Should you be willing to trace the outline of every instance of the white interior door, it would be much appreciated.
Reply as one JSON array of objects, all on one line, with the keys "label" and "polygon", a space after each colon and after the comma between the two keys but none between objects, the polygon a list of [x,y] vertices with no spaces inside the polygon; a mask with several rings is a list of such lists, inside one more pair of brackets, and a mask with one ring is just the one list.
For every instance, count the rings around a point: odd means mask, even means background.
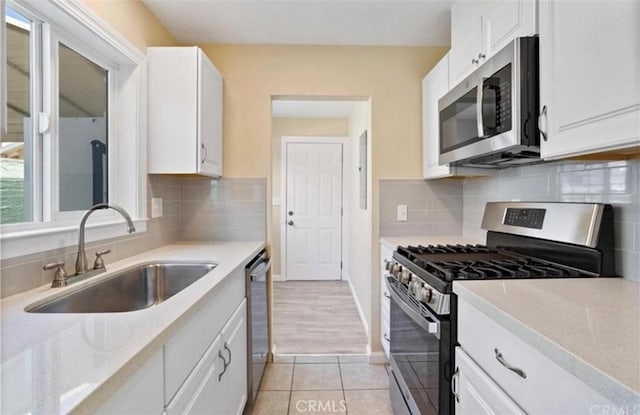
[{"label": "white interior door", "polygon": [[286,143],[286,198],[285,205],[286,237],[286,276],[288,280],[341,280],[342,222],[342,143]]}]

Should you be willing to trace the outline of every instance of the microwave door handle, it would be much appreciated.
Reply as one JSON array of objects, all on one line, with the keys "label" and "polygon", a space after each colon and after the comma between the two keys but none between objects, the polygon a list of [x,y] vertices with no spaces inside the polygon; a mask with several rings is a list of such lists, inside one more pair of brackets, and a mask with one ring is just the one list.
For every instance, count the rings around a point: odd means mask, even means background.
[{"label": "microwave door handle", "polygon": [[484,82],[484,78],[481,78],[478,85],[477,96],[477,122],[478,138],[481,138],[485,136],[484,132],[483,113],[483,107],[482,109],[483,101],[483,95],[484,91],[483,86]]}]

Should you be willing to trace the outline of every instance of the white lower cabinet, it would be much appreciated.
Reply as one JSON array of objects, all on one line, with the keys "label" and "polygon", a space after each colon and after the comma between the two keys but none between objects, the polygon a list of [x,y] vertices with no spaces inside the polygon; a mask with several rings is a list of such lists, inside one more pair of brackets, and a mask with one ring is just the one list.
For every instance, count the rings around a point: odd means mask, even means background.
[{"label": "white lower cabinet", "polygon": [[247,370],[246,347],[246,299],[238,308],[209,348],[166,408],[167,415],[189,414],[198,415],[237,415],[242,414],[246,401],[247,388],[246,383]]},{"label": "white lower cabinet", "polygon": [[457,372],[454,376],[453,385],[455,396],[455,413],[458,414],[488,415],[499,414],[517,415],[525,413],[460,347],[456,347],[455,355]]},{"label": "white lower cabinet", "polygon": [[393,251],[380,243],[380,257],[381,265],[380,269],[381,277],[380,281],[381,285],[380,290],[381,294],[380,299],[380,340],[382,348],[388,360],[390,356],[390,295],[387,290],[385,280],[387,272],[385,271],[386,262],[392,261]]},{"label": "white lower cabinet", "polygon": [[247,326],[244,269],[240,267],[215,288],[205,303],[187,320],[152,358],[126,381],[123,386],[96,412],[103,415],[119,414],[214,415],[242,415],[247,399]]},{"label": "white lower cabinet", "polygon": [[502,413],[555,414],[573,415],[594,413],[607,410],[611,413],[626,413],[595,390],[522,340],[497,322],[459,297],[458,304],[458,340],[461,346],[456,348],[456,360],[457,378],[453,388],[457,392],[456,415],[487,413]]},{"label": "white lower cabinet", "polygon": [[156,415],[162,413],[164,407],[163,400],[163,355],[162,350],[159,350],[122,386],[94,413],[98,415],[127,414],[145,415],[150,414]]}]

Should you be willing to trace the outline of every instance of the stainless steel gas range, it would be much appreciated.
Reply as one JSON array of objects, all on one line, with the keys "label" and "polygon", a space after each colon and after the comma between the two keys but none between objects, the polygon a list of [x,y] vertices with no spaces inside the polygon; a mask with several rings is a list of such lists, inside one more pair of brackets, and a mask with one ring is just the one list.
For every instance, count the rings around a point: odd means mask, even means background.
[{"label": "stainless steel gas range", "polygon": [[457,342],[457,298],[452,292],[453,281],[462,280],[548,278],[581,278],[614,276],[613,211],[611,205],[576,203],[493,202],[486,205],[482,226],[487,232],[486,245],[399,246],[390,261],[385,264],[385,281],[391,297],[390,346],[390,380],[392,405],[396,415],[452,414],[454,410],[451,382],[454,366],[454,348]]}]

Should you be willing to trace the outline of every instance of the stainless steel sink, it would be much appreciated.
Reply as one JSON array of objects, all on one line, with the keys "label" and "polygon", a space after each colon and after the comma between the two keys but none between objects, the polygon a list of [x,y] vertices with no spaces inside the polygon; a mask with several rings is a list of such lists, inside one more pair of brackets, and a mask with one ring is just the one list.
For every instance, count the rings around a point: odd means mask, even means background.
[{"label": "stainless steel sink", "polygon": [[46,302],[27,307],[25,311],[35,313],[109,313],[133,311],[147,308],[165,301],[181,291],[211,271],[217,265],[212,263],[197,263],[160,262],[142,264],[120,272],[108,278],[89,285],[84,286]]}]

